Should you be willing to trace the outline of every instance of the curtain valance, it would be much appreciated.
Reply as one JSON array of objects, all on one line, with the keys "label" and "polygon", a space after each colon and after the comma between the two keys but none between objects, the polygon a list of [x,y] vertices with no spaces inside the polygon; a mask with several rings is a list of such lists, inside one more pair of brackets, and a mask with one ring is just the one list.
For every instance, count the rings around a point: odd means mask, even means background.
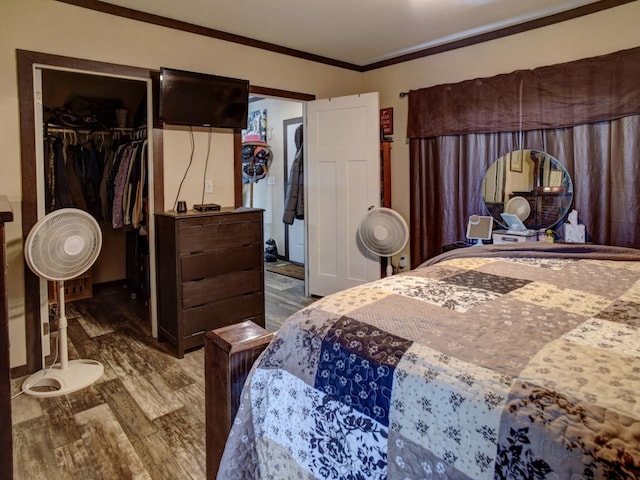
[{"label": "curtain valance", "polygon": [[527,70],[520,70],[492,77],[469,80],[454,84],[447,84],[410,91],[409,96],[408,138],[419,138],[476,133],[518,132],[528,130],[558,128],[610,120],[640,113],[640,47],[601,56]]}]

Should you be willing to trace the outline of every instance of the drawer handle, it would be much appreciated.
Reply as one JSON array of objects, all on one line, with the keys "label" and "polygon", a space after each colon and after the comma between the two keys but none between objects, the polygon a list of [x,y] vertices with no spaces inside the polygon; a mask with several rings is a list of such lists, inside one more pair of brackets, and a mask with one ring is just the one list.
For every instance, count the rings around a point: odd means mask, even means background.
[{"label": "drawer handle", "polygon": [[501,237],[501,239],[502,241],[511,242],[517,243],[518,241],[517,239],[510,237]]}]

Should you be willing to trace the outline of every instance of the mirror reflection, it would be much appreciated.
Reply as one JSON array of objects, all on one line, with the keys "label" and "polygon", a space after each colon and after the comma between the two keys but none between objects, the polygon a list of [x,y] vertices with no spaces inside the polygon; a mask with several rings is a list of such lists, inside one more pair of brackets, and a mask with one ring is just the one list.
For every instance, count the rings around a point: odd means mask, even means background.
[{"label": "mirror reflection", "polygon": [[485,175],[482,186],[483,198],[487,210],[500,226],[507,228],[500,214],[504,212],[517,215],[528,229],[544,229],[554,227],[569,211],[573,198],[573,185],[569,173],[559,161],[547,153],[536,150],[519,150],[510,152],[499,158],[490,166]]}]

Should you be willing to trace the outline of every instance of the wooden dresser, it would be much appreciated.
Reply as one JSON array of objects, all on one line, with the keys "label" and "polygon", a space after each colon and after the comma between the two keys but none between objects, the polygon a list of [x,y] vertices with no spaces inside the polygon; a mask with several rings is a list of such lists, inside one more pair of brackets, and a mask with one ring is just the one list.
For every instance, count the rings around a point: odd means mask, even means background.
[{"label": "wooden dresser", "polygon": [[203,345],[203,334],[207,331],[251,319],[257,325],[265,327],[264,285],[263,214],[262,209],[234,208],[224,208],[219,211],[211,212],[189,211],[185,213],[167,212],[156,214],[156,231],[158,330],[159,338],[167,341],[176,347],[178,357],[182,359],[185,351]]}]

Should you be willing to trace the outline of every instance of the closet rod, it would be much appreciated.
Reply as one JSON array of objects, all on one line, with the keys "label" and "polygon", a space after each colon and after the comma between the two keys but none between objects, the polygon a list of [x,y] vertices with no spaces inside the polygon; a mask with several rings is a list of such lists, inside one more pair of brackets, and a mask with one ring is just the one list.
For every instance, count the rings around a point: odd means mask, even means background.
[{"label": "closet rod", "polygon": [[87,135],[92,134],[100,134],[125,133],[130,133],[135,131],[137,129],[131,128],[113,128],[106,130],[75,129],[73,128],[54,125],[44,125],[44,130],[49,133],[66,133]]}]

